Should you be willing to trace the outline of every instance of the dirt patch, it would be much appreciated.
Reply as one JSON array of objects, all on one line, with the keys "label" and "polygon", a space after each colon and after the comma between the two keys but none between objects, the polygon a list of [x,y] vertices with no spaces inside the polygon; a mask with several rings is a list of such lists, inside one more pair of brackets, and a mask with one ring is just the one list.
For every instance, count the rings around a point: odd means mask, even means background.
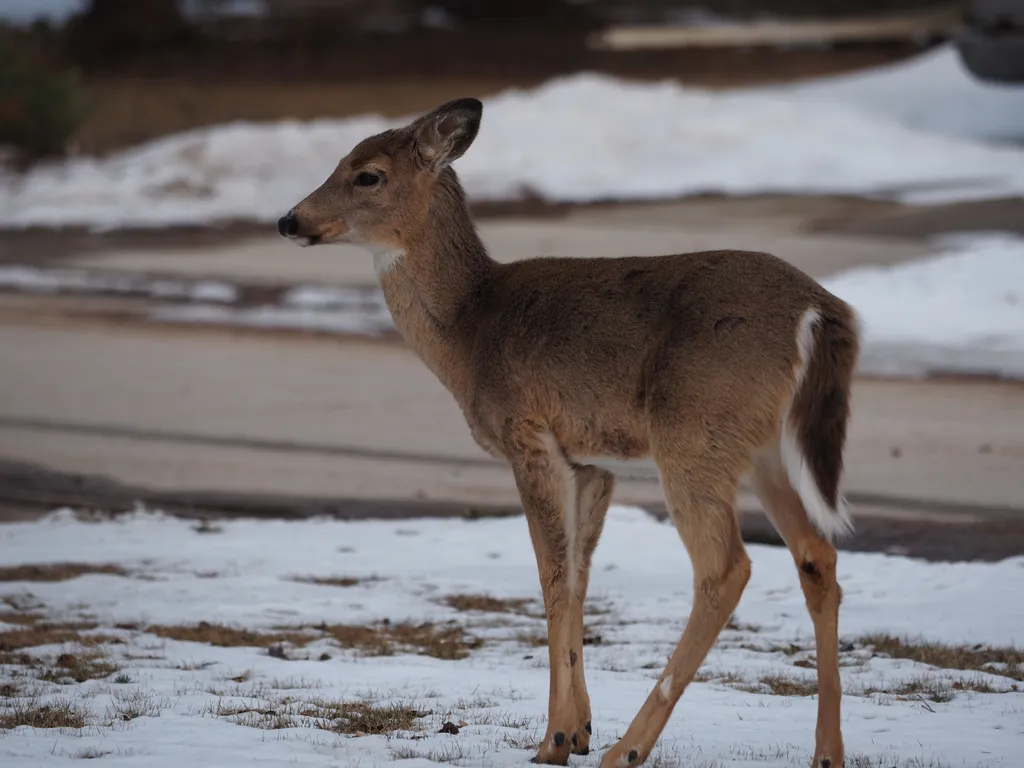
[{"label": "dirt patch", "polygon": [[0,709],[0,730],[6,730],[22,726],[38,728],[70,728],[79,729],[85,727],[89,720],[88,712],[77,703],[69,699],[58,699],[45,704],[40,704],[33,702],[19,702],[8,708]]},{"label": "dirt patch", "polygon": [[1002,676],[1020,682],[1024,681],[1024,651],[1013,647],[955,646],[919,641],[882,634],[860,637],[856,644],[872,648],[873,654],[898,659],[907,659],[932,666],[946,669],[979,671]]},{"label": "dirt patch", "polygon": [[127,576],[128,572],[122,567],[112,564],[61,563],[52,563],[48,564],[34,564],[0,568],[0,582],[28,581],[33,582],[53,582],[69,580],[88,574],[99,574],[123,576]]},{"label": "dirt patch", "polygon": [[528,611],[527,607],[535,604],[535,600],[528,598],[499,598],[484,594],[452,594],[443,598],[440,602],[458,611],[467,612],[510,613],[531,616],[537,616],[536,611]]}]

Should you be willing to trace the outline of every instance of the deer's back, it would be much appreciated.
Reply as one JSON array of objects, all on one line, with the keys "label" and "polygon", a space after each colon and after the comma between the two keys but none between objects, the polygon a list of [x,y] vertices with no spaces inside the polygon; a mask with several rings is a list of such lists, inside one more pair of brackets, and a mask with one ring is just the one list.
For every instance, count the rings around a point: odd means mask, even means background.
[{"label": "deer's back", "polygon": [[794,363],[796,325],[801,314],[812,305],[826,309],[837,300],[806,274],[774,256],[757,252],[717,251],[668,256],[587,259],[541,258],[499,265],[479,294],[473,313],[471,346],[474,377],[470,418],[496,439],[502,427],[496,417],[514,411],[523,417],[565,424],[563,439],[576,452],[639,456],[647,452],[645,434],[651,393],[665,377],[714,377],[724,361],[764,378],[767,386],[778,387]]}]

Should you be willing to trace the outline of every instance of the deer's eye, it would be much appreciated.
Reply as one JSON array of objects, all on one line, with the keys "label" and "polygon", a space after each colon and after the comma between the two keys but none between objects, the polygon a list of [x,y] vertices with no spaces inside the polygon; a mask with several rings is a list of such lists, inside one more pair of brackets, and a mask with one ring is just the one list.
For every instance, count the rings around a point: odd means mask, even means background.
[{"label": "deer's eye", "polygon": [[380,176],[377,174],[366,172],[361,172],[356,177],[354,182],[356,186],[366,187],[370,187],[378,184],[380,180]]}]

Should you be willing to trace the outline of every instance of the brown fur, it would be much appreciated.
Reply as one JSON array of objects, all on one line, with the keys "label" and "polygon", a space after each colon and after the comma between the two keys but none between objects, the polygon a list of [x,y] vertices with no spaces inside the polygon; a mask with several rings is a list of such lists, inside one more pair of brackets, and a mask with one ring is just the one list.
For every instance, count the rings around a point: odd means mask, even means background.
[{"label": "brown fur", "polygon": [[[738,602],[751,571],[733,509],[738,482],[751,469],[766,509],[794,553],[816,630],[821,691],[815,765],[842,765],[836,625],[835,548],[813,526],[781,463],[780,425],[788,411],[821,495],[836,507],[851,383],[857,352],[857,329],[850,308],[801,271],[769,254],[734,251],[601,259],[542,258],[500,264],[490,259],[467,212],[464,193],[450,164],[470,146],[480,121],[480,102],[464,99],[444,105],[409,126],[366,139],[341,161],[330,178],[280,221],[281,232],[313,244],[333,240],[362,243],[376,252],[385,297],[399,332],[457,400],[479,445],[510,463],[521,495],[536,556],[548,621],[551,674],[548,727],[537,761],[565,765],[569,753],[590,750],[590,705],[583,672],[583,610],[591,558],[612,496],[613,475],[577,460],[600,455],[655,458],[674,522],[693,561],[695,598],[690,620],[665,672],[622,739],[604,756],[602,766],[638,764],[647,758],[680,697]],[[796,329],[809,309],[820,313],[802,385],[793,397],[800,363]]]}]

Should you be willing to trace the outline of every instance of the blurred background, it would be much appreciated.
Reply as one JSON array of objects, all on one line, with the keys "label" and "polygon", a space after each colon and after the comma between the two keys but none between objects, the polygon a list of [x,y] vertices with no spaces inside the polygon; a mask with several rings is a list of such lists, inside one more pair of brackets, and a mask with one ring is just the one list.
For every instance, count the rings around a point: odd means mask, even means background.
[{"label": "blurred background", "polygon": [[[383,516],[512,514],[518,503],[510,474],[475,448],[454,402],[395,335],[367,255],[347,247],[296,251],[274,234],[276,218],[320,183],[356,141],[453,98],[472,95],[485,100],[485,120],[477,144],[458,164],[484,238],[495,257],[648,255],[711,248],[767,249],[807,270],[863,313],[867,336],[849,457],[849,495],[864,522],[852,547],[936,556],[995,558],[1024,551],[1024,204],[1024,3],[1009,0],[939,3],[922,0],[708,0],[699,4],[661,0],[0,0],[0,516],[32,518],[61,505],[116,513],[140,502],[185,515]],[[620,465],[619,501],[663,513],[657,479],[649,462]],[[775,542],[748,494],[740,503],[747,537]]]}]

